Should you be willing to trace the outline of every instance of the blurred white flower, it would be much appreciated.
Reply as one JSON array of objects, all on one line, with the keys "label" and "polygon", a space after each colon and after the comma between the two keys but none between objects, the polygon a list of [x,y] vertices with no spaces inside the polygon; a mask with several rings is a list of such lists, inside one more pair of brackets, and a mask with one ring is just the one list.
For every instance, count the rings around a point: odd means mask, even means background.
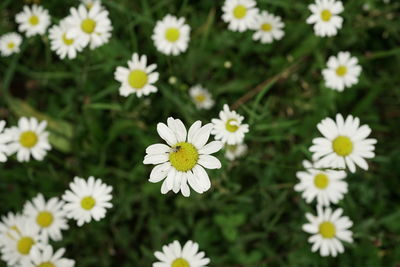
[{"label": "blurred white flower", "polygon": [[342,28],[343,18],[337,15],[344,11],[343,5],[341,1],[329,0],[316,0],[315,4],[309,5],[309,8],[312,13],[312,15],[308,17],[307,22],[309,24],[314,24],[314,31],[317,36],[326,37],[334,36],[337,34],[338,30]]},{"label": "blurred white flower", "polygon": [[208,90],[204,88],[200,85],[195,85],[189,89],[189,94],[198,109],[205,109],[207,110],[211,108],[214,104],[214,100],[213,100],[211,95]]},{"label": "blurred white flower", "polygon": [[243,32],[251,28],[252,24],[254,24],[258,11],[256,7],[256,2],[253,0],[225,0],[224,4],[222,8],[223,13],[222,18],[224,22],[228,23],[228,30],[234,31]]},{"label": "blurred white flower", "polygon": [[7,160],[7,155],[10,154],[10,151],[8,143],[11,141],[11,137],[8,130],[6,134],[4,131],[6,123],[5,121],[0,121],[0,162],[6,162]]},{"label": "blurred white flower", "polygon": [[279,41],[285,35],[283,30],[284,24],[281,19],[281,17],[271,14],[266,11],[263,11],[255,16],[255,20],[251,28],[256,31],[253,35],[253,40],[257,41],[259,39],[262,44],[268,43],[272,43],[274,39]]},{"label": "blurred white flower", "polygon": [[17,213],[8,212],[7,215],[3,215],[1,218],[0,225],[0,248],[8,243],[8,238],[10,238],[10,231],[15,230],[17,230],[17,223],[23,219],[23,217],[21,214]]},{"label": "blurred white flower", "polygon": [[25,5],[20,13],[17,14],[15,18],[17,23],[19,24],[18,29],[20,32],[24,32],[27,37],[38,35],[42,35],[46,33],[47,28],[50,24],[50,17],[48,11],[41,6],[36,5],[32,5],[31,7]]},{"label": "blurred white flower", "polygon": [[247,150],[247,145],[243,143],[239,143],[241,144],[231,145],[226,145],[225,148],[225,156],[228,160],[232,161],[246,154]]},{"label": "blurred white flower", "polygon": [[12,54],[19,53],[20,50],[20,46],[22,42],[22,37],[18,33],[12,32],[11,33],[7,33],[2,35],[0,38],[0,54],[3,56],[9,56]]}]

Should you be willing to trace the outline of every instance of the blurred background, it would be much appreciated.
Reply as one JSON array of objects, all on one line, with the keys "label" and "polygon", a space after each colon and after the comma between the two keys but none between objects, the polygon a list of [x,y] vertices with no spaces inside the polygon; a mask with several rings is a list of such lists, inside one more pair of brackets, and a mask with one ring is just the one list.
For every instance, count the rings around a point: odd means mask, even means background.
[{"label": "blurred background", "polygon": [[[0,214],[21,211],[23,204],[40,192],[47,198],[61,195],[75,176],[83,177],[94,176],[113,186],[113,207],[104,220],[77,227],[72,220],[62,242],[54,243],[54,247],[66,247],[66,257],[76,260],[78,266],[149,266],[156,260],[152,253],[174,240],[195,240],[211,260],[210,266],[230,267],[250,266],[400,266],[400,164],[400,88],[400,38],[400,1],[360,0],[344,1],[344,25],[335,38],[316,38],[311,26],[304,23],[310,13],[307,6],[313,1],[257,0],[258,7],[281,17],[285,23],[285,38],[268,45],[252,41],[252,32],[239,33],[230,32],[221,18],[223,1],[167,0],[103,0],[103,4],[109,12],[114,29],[109,43],[93,51],[86,49],[74,60],[61,60],[51,51],[47,36],[25,39],[18,55],[0,59],[0,119],[6,120],[8,125],[16,125],[19,116],[32,116],[48,121],[53,149],[42,162],[19,163],[13,157],[0,166]],[[315,125],[322,119],[337,113],[352,114],[372,128],[371,138],[377,138],[376,157],[369,161],[370,170],[348,175],[349,192],[339,204],[353,221],[354,243],[346,246],[346,252],[336,258],[323,258],[311,252],[311,246],[307,242],[309,235],[302,231],[306,212],[315,213],[313,205],[307,205],[292,188],[297,181],[295,173],[302,168],[301,161],[310,158],[309,148],[312,138],[319,136]],[[251,127],[245,141],[249,147],[246,157],[230,162],[224,158],[224,151],[217,154],[223,165],[222,169],[209,172],[212,183],[211,190],[201,195],[192,191],[189,199],[175,194],[161,195],[160,185],[147,182],[151,168],[142,164],[146,146],[160,141],[155,125],[171,116],[182,119],[187,126],[197,120],[207,122],[216,117],[225,102],[236,109]],[[148,56],[149,62],[157,63],[160,79],[157,83],[160,92],[141,98],[132,95],[127,98],[118,95],[119,84],[112,75],[117,66],[125,66],[134,51]],[[153,26],[168,13],[185,17],[192,30],[189,50],[179,57],[168,57],[157,52],[151,39]],[[341,51],[348,51],[358,58],[363,69],[359,83],[341,93],[326,88],[321,73],[329,57]],[[2,0],[0,4],[0,34],[18,30],[14,17],[27,2]],[[214,108],[208,111],[198,111],[188,96],[188,87],[199,83],[209,89],[216,101]],[[54,24],[67,15],[71,6],[78,6],[78,1],[43,0],[39,3],[48,9]],[[176,77],[176,83],[169,83],[170,77]]]}]

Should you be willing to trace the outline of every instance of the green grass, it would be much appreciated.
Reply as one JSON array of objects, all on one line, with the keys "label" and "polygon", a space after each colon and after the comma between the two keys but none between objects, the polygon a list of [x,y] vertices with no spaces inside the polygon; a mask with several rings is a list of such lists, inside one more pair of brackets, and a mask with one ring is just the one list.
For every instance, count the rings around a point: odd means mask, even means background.
[{"label": "green grass", "polygon": [[[317,38],[305,21],[309,13],[307,6],[312,1],[258,0],[258,6],[282,17],[286,25],[284,39],[269,45],[252,42],[251,33],[232,33],[221,19],[222,1],[120,0],[103,2],[110,13],[114,29],[109,43],[93,51],[87,49],[74,60],[60,60],[50,51],[48,37],[26,39],[19,55],[0,59],[0,117],[7,120],[8,125],[15,125],[19,116],[33,116],[49,120],[53,149],[42,162],[18,163],[14,158],[0,165],[0,215],[10,211],[20,211],[24,202],[41,192],[48,198],[61,195],[75,176],[86,177],[92,175],[113,186],[113,208],[102,221],[90,223],[78,229],[71,221],[71,229],[65,232],[63,241],[53,245],[67,247],[66,256],[77,261],[77,266],[150,266],[155,260],[153,252],[176,239],[184,242],[190,239],[198,242],[212,262],[210,266],[228,267],[243,266],[395,266],[400,263],[400,192],[400,137],[399,133],[400,109],[400,42],[399,3],[394,0],[388,5],[379,0],[345,0],[344,27],[335,38]],[[370,170],[348,175],[349,192],[339,204],[353,221],[354,243],[346,246],[346,252],[336,258],[323,258],[311,252],[307,234],[301,230],[305,212],[314,212],[314,206],[306,204],[293,189],[302,160],[311,157],[308,151],[312,138],[319,136],[316,125],[320,120],[337,113],[356,115],[373,129],[372,137],[377,139],[376,157],[369,161]],[[147,181],[151,168],[142,164],[146,146],[159,141],[155,125],[171,116],[182,119],[187,126],[197,120],[208,122],[216,116],[224,103],[235,106],[250,125],[250,133],[245,137],[249,148],[247,156],[232,163],[225,160],[222,151],[217,155],[224,166],[219,170],[209,172],[212,182],[211,190],[201,195],[192,192],[190,199],[172,194],[160,195],[161,184],[152,184]],[[147,55],[150,62],[157,63],[160,74],[159,92],[143,98],[118,96],[118,84],[113,77],[114,68],[127,62],[133,52]],[[192,28],[191,41],[187,53],[177,57],[167,57],[157,52],[151,40],[152,30],[156,22],[168,13],[184,16]],[[360,60],[363,70],[359,84],[341,93],[325,88],[321,72],[327,59],[340,51],[349,51]],[[198,83],[210,89],[217,103],[211,111],[198,111],[188,98],[187,88]],[[0,4],[0,33],[17,30],[13,17],[23,7],[19,1],[4,0]],[[42,3],[51,12],[54,24],[67,15],[69,7],[77,2],[49,0]],[[170,76],[178,77],[177,85],[167,83]],[[363,3],[369,3],[371,11],[362,11]],[[224,68],[224,61],[232,61],[232,69]]]}]

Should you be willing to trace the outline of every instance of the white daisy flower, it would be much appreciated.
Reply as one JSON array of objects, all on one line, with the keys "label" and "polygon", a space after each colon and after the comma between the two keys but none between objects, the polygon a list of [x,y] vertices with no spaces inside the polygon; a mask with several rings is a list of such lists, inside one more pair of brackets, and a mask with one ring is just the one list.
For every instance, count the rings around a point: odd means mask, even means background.
[{"label": "white daisy flower", "polygon": [[317,36],[325,37],[326,36],[336,36],[338,29],[342,29],[343,18],[337,15],[344,11],[343,5],[341,1],[329,0],[316,0],[315,4],[308,5],[312,14],[307,20],[307,24],[314,24],[314,31]]},{"label": "white daisy flower", "polygon": [[253,35],[253,40],[257,41],[258,39],[262,44],[268,43],[272,43],[274,39],[279,41],[284,35],[284,31],[282,30],[285,24],[282,22],[281,17],[271,14],[266,11],[262,11],[261,13],[256,15],[254,22],[251,28],[256,31]]},{"label": "white daisy flower", "polygon": [[181,120],[169,117],[167,121],[168,126],[163,123],[158,123],[157,127],[157,131],[160,136],[169,145],[161,144],[153,144],[146,149],[147,154],[144,159],[143,163],[156,165],[151,172],[149,182],[156,183],[164,180],[161,189],[161,193],[164,194],[171,190],[175,193],[181,192],[187,198],[190,194],[190,190],[188,184],[197,192],[201,194],[206,191],[211,187],[211,183],[207,173],[204,169],[217,169],[221,168],[221,163],[216,157],[209,155],[219,151],[222,147],[222,143],[218,141],[214,141],[206,144],[209,138],[212,127],[211,123],[205,125],[201,127],[201,122],[197,121],[191,126],[188,132]]},{"label": "white daisy flower", "polygon": [[11,141],[11,137],[7,130],[5,133],[4,131],[6,123],[5,121],[1,120],[0,123],[0,162],[6,162],[7,160],[7,155],[10,154],[10,151],[8,143]]},{"label": "white daisy flower", "polygon": [[68,24],[66,20],[61,20],[59,25],[55,25],[50,28],[49,33],[49,37],[51,44],[51,50],[55,51],[58,56],[62,59],[66,57],[69,59],[73,59],[77,57],[77,52],[81,52],[85,45],[82,38],[76,37],[78,38],[67,38],[67,34],[70,28],[71,28]]},{"label": "white daisy flower", "polygon": [[308,219],[309,223],[303,225],[302,230],[313,235],[308,239],[308,242],[313,244],[312,248],[312,252],[319,250],[321,256],[330,256],[336,257],[337,254],[344,252],[344,247],[341,241],[345,241],[351,243],[353,242],[352,233],[349,229],[354,223],[346,216],[342,216],[343,210],[339,208],[332,212],[332,209],[328,207],[324,210],[321,206],[317,206],[317,217],[309,213],[306,213],[306,218]]},{"label": "white daisy flower", "polygon": [[17,266],[23,260],[30,257],[29,256],[32,247],[37,244],[44,243],[40,234],[40,229],[36,225],[32,224],[27,219],[16,220],[16,226],[7,233],[3,240],[4,244],[1,257],[8,265],[13,266]]},{"label": "white daisy flower", "polygon": [[22,37],[18,33],[12,32],[11,33],[7,33],[2,35],[0,38],[0,54],[3,56],[9,56],[12,54],[19,53],[20,51],[20,46],[22,42]]},{"label": "white daisy flower", "polygon": [[123,67],[119,66],[114,73],[115,79],[121,83],[121,87],[119,89],[120,95],[127,97],[131,94],[136,94],[137,97],[141,97],[143,95],[147,96],[151,93],[157,92],[157,88],[153,84],[158,81],[159,77],[159,73],[155,71],[158,65],[154,64],[147,66],[147,57],[144,55],[140,56],[136,53],[134,53],[131,60],[128,61],[128,68]]},{"label": "white daisy flower", "polygon": [[225,150],[225,156],[228,160],[232,161],[246,154],[247,150],[247,145],[243,143],[239,144],[233,145],[226,145]]},{"label": "white daisy flower", "polygon": [[215,139],[220,140],[224,143],[230,145],[234,145],[242,143],[244,139],[245,133],[249,132],[249,128],[248,124],[242,124],[244,117],[233,111],[230,110],[227,104],[225,104],[222,111],[220,111],[219,115],[220,119],[211,119],[214,126],[211,133],[215,135]]},{"label": "white daisy flower", "polygon": [[339,52],[338,57],[332,56],[330,57],[327,63],[327,68],[322,71],[325,81],[325,85],[333,90],[342,91],[346,88],[358,83],[358,78],[361,72],[362,68],[358,64],[357,58],[351,56],[350,52]]},{"label": "white daisy flower", "polygon": [[207,110],[211,108],[214,104],[214,100],[213,100],[211,95],[208,90],[204,88],[200,85],[195,85],[189,89],[189,94],[198,109],[205,109]]},{"label": "white daisy flower", "polygon": [[31,224],[36,224],[40,229],[43,237],[46,242],[49,238],[55,241],[59,241],[62,239],[62,235],[61,230],[65,230],[69,228],[66,220],[65,213],[62,208],[64,204],[64,202],[55,197],[46,202],[42,194],[38,194],[31,202],[28,201],[24,206],[23,214],[25,215],[27,219],[31,221]]},{"label": "white daisy flower", "polygon": [[302,163],[306,171],[301,171],[296,173],[297,178],[301,181],[294,186],[295,191],[299,192],[303,192],[302,196],[306,201],[307,203],[311,203],[312,200],[316,198],[319,205],[329,206],[330,203],[337,204],[344,196],[348,191],[348,187],[347,183],[344,179],[346,178],[346,171],[325,170],[320,167],[318,163],[314,165],[310,162],[306,160]]},{"label": "white daisy flower", "polygon": [[190,40],[190,26],[185,23],[185,17],[178,18],[174,16],[167,14],[161,21],[157,21],[157,23],[153,31],[152,39],[158,51],[164,54],[168,55],[172,55],[176,56],[186,51]]},{"label": "white daisy flower", "polygon": [[47,9],[45,9],[41,6],[36,5],[32,5],[31,7],[25,5],[20,13],[17,14],[15,18],[17,23],[19,24],[18,29],[20,32],[24,32],[27,37],[30,37],[36,35],[42,35],[46,33],[47,28],[50,24],[50,17]]},{"label": "white daisy flower", "polygon": [[113,206],[111,202],[112,197],[111,193],[113,188],[103,183],[101,179],[96,179],[90,176],[87,181],[81,178],[75,177],[73,182],[70,183],[70,190],[67,190],[62,197],[66,203],[63,207],[68,218],[76,220],[78,226],[82,226],[85,223],[89,223],[93,218],[96,222],[105,217],[107,209],[111,208]]},{"label": "white daisy flower", "polygon": [[29,161],[31,156],[35,159],[40,161],[44,158],[51,147],[48,141],[48,133],[45,129],[47,125],[47,121],[43,121],[39,123],[37,119],[32,117],[32,118],[21,117],[18,122],[18,127],[12,127],[8,129],[7,133],[10,134],[12,140],[9,145],[10,154],[17,153],[17,160],[21,162]]},{"label": "white daisy flower", "polygon": [[96,48],[108,42],[111,36],[112,27],[108,11],[101,6],[99,2],[94,2],[92,7],[88,10],[83,4],[78,7],[78,9],[73,7],[70,10],[71,15],[66,18],[67,22],[70,27],[66,36],[69,40],[70,39],[82,38],[82,42],[84,46],[90,44],[90,49]]},{"label": "white daisy flower", "polygon": [[342,168],[348,167],[350,171],[354,173],[357,165],[366,171],[368,169],[368,165],[364,158],[372,158],[375,156],[374,151],[377,140],[375,139],[367,139],[371,132],[371,128],[367,125],[360,126],[360,119],[349,114],[345,121],[341,114],[336,114],[336,122],[330,118],[326,118],[320,122],[317,126],[318,129],[324,137],[321,137],[313,139],[313,146],[310,147],[310,151],[314,153],[312,156],[314,161],[319,160],[320,166],[335,168]]},{"label": "white daisy flower", "polygon": [[222,8],[223,13],[222,18],[224,22],[228,23],[228,30],[234,31],[243,32],[251,28],[255,21],[256,17],[258,13],[258,9],[256,7],[256,1],[252,0],[225,0],[224,4]]},{"label": "white daisy flower", "polygon": [[29,258],[24,259],[21,266],[24,267],[71,267],[75,266],[75,261],[70,259],[64,258],[63,257],[65,250],[63,247],[54,252],[53,247],[49,245],[36,245],[32,247]]},{"label": "white daisy flower", "polygon": [[181,246],[179,242],[175,240],[175,241],[167,245],[162,246],[163,252],[157,251],[154,253],[155,257],[160,261],[152,264],[153,267],[206,267],[210,263],[210,259],[205,257],[205,253],[199,250],[199,245],[191,240],[187,241],[183,248]]},{"label": "white daisy flower", "polygon": [[17,213],[15,214],[11,212],[8,213],[8,214],[1,217],[0,226],[0,248],[6,244],[8,243],[8,238],[10,238],[11,237],[9,233],[9,232],[13,230],[17,230],[17,226],[18,222],[22,220],[23,218],[21,214]]}]

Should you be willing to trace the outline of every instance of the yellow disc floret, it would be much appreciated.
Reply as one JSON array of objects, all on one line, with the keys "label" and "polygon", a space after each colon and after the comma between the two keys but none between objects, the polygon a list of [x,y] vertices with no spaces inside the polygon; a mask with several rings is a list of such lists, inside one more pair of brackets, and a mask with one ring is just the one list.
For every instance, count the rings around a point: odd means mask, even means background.
[{"label": "yellow disc floret", "polygon": [[84,19],[81,24],[81,28],[85,33],[90,34],[94,32],[96,26],[96,22],[92,19],[89,18],[85,19]]},{"label": "yellow disc floret", "polygon": [[19,253],[25,255],[29,254],[30,251],[32,246],[34,245],[35,241],[30,237],[23,237],[19,239],[17,243],[17,249]]},{"label": "yellow disc floret", "polygon": [[32,15],[29,19],[29,23],[34,26],[38,24],[39,23],[39,19],[38,16],[34,15]]},{"label": "yellow disc floret", "polygon": [[314,180],[314,184],[317,188],[321,189],[325,189],[329,184],[329,179],[327,175],[322,173],[318,173],[320,174],[315,175]]},{"label": "yellow disc floret", "polygon": [[332,147],[335,153],[339,155],[344,157],[350,155],[353,150],[353,144],[349,137],[345,136],[339,136],[335,138],[332,143]]},{"label": "yellow disc floret", "polygon": [[36,266],[39,267],[55,267],[57,266],[50,262],[44,262]]},{"label": "yellow disc floret", "polygon": [[330,20],[332,16],[332,13],[328,10],[326,9],[322,11],[321,14],[321,19],[326,22],[329,21],[330,21]]},{"label": "yellow disc floret", "polygon": [[165,33],[165,37],[168,41],[173,43],[177,41],[178,40],[180,36],[180,32],[178,28],[170,27],[172,28],[168,28]]},{"label": "yellow disc floret", "polygon": [[234,9],[233,12],[233,16],[237,19],[241,19],[245,17],[247,13],[247,8],[245,6],[241,5],[237,5]]},{"label": "yellow disc floret", "polygon": [[347,71],[347,67],[342,65],[343,66],[339,66],[336,70],[336,73],[337,75],[342,77],[342,76],[346,75]]},{"label": "yellow disc floret", "polygon": [[196,164],[199,158],[198,151],[192,144],[185,142],[181,142],[173,146],[169,155],[169,160],[171,164],[175,169],[179,171],[184,172],[191,170]]},{"label": "yellow disc floret", "polygon": [[69,39],[67,38],[65,32],[62,37],[64,43],[69,46],[73,44],[74,43],[74,39]]},{"label": "yellow disc floret", "polygon": [[13,42],[9,42],[7,45],[8,49],[13,49],[15,47],[15,43]]},{"label": "yellow disc floret", "polygon": [[178,258],[176,259],[172,262],[171,267],[190,267],[190,265],[187,260],[186,260],[182,258]]},{"label": "yellow disc floret", "polygon": [[32,131],[26,131],[22,133],[21,134],[19,140],[20,144],[24,147],[26,148],[30,148],[34,147],[37,143],[38,141],[38,137],[36,133]]},{"label": "yellow disc floret", "polygon": [[203,94],[199,94],[195,96],[195,97],[196,102],[202,103],[203,102],[206,100],[206,96]]},{"label": "yellow disc floret", "polygon": [[272,25],[269,23],[263,23],[261,26],[261,30],[266,31],[264,32],[268,32],[272,30]]},{"label": "yellow disc floret", "polygon": [[336,233],[336,229],[334,224],[328,221],[323,221],[319,226],[319,232],[322,236],[323,238],[327,238],[329,239],[335,237]]},{"label": "yellow disc floret", "polygon": [[143,88],[148,82],[148,76],[146,72],[142,70],[135,70],[131,71],[128,77],[128,81],[130,86],[133,88],[138,90]]},{"label": "yellow disc floret", "polygon": [[238,130],[239,126],[237,124],[237,120],[235,119],[230,119],[226,122],[225,126],[226,130],[230,132],[236,132]]},{"label": "yellow disc floret", "polygon": [[53,214],[47,211],[40,211],[36,219],[37,223],[43,228],[45,228],[51,225],[54,219]]},{"label": "yellow disc floret", "polygon": [[85,196],[87,197],[82,198],[81,203],[81,207],[86,210],[90,210],[95,206],[96,202],[96,201],[93,197],[89,196]]}]

